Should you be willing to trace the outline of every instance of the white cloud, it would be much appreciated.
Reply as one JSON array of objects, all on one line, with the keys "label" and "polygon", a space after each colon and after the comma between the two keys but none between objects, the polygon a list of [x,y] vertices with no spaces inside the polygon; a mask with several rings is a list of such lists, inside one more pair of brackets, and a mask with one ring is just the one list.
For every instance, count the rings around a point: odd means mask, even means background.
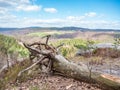
[{"label": "white cloud", "polygon": [[35,5],[34,6],[30,0],[0,0],[0,8],[7,9],[9,11],[13,11],[17,10],[17,11],[21,10],[26,11],[37,11],[41,9],[41,6]]},{"label": "white cloud", "polygon": [[[7,26],[7,27],[9,26],[14,27],[12,26],[21,27],[26,27],[35,26],[50,27],[57,27],[72,26],[82,27],[89,28],[98,28],[102,29],[103,28],[108,29],[106,28],[116,29],[120,29],[120,22],[118,21],[113,21],[109,22],[111,21],[101,20],[91,20],[93,21],[85,20],[84,19],[79,21],[80,20],[74,20],[62,19],[58,18],[52,19],[42,19],[28,18],[26,17],[22,19],[15,19],[17,18],[13,16],[13,17],[11,20],[10,18],[8,19],[6,19],[6,21],[8,20],[7,25],[5,21],[4,25],[3,23],[1,24],[0,22],[0,26]],[[11,23],[12,22],[14,23]]]},{"label": "white cloud", "polygon": [[85,13],[85,16],[91,17],[95,17],[97,14],[94,12],[88,12],[90,13]]},{"label": "white cloud", "polygon": [[[81,19],[83,20],[70,20],[66,18],[67,19],[54,18],[56,19],[44,19],[30,18],[26,17],[22,19],[18,19],[14,16],[6,16],[5,18],[4,16],[4,20],[2,17],[2,20],[0,17],[1,22],[0,20],[0,28],[1,26],[8,27],[14,27],[12,26],[17,27],[26,27],[35,26],[50,27],[56,27],[71,26],[83,27],[88,28],[104,28],[108,29],[106,28],[116,29],[120,29],[120,21],[114,21],[98,20],[92,20],[92,21]],[[11,17],[13,18],[10,18]]]},{"label": "white cloud", "polygon": [[58,11],[54,8],[44,8],[44,11],[47,12],[52,13],[56,13]]},{"label": "white cloud", "polygon": [[[13,11],[15,12],[15,10],[20,11],[38,11],[38,10],[40,11],[42,7],[37,5],[33,5],[30,1],[30,0],[0,0],[0,27],[22,27],[37,26],[41,26],[45,27],[44,26],[48,27],[67,26],[75,26],[89,28],[115,28],[113,29],[119,28],[120,30],[120,23],[119,19],[118,21],[111,21],[101,20],[101,15],[100,17],[97,13],[93,12],[89,12],[84,14],[85,15],[79,16],[73,16],[71,15],[65,18],[61,18],[47,19],[39,19],[34,17],[32,18],[27,17],[25,18],[19,18],[10,12]],[[44,8],[44,11],[47,12],[51,13],[55,13],[58,11],[54,8]],[[99,18],[95,20],[94,19],[94,18]],[[92,20],[89,19],[93,18],[92,19]],[[33,1],[35,0],[32,0]]]},{"label": "white cloud", "polygon": [[0,0],[0,27],[21,27],[25,25],[21,23],[25,22],[24,21],[24,19],[17,17],[15,13],[17,11],[37,11],[41,9],[41,6],[35,5],[32,4],[34,3],[29,0]]},{"label": "white cloud", "polygon": [[78,21],[86,18],[84,17],[86,16],[67,16],[69,17],[65,17],[69,20]]},{"label": "white cloud", "polygon": [[33,5],[21,5],[17,7],[18,12],[19,10],[28,11],[39,11],[41,8],[41,6]]},{"label": "white cloud", "polygon": [[67,19],[72,20],[76,18],[75,16],[68,16]]},{"label": "white cloud", "polygon": [[88,19],[89,18],[96,17],[98,15],[94,12],[90,12],[86,13],[84,15],[80,16],[68,16],[67,19],[69,20],[73,20],[78,21],[82,20],[86,18]]},{"label": "white cloud", "polygon": [[0,15],[6,14],[5,13],[6,11],[0,9]]}]

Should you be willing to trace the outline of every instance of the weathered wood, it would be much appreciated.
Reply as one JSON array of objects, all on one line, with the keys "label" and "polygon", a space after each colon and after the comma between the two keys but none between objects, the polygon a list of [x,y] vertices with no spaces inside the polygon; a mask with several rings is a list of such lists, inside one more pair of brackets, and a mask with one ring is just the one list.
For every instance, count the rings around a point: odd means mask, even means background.
[{"label": "weathered wood", "polygon": [[[120,78],[110,75],[100,73],[96,72],[92,72],[88,69],[87,65],[86,65],[82,63],[78,65],[79,64],[74,63],[69,61],[57,52],[57,50],[52,50],[54,49],[58,49],[54,47],[49,49],[46,47],[45,49],[41,49],[39,50],[36,48],[34,48],[26,44],[23,45],[29,50],[29,51],[34,53],[35,54],[39,54],[49,59],[50,60],[52,61],[49,64],[51,63],[53,65],[51,66],[53,71],[54,71],[55,74],[56,72],[62,74],[64,76],[76,79],[80,81],[83,81],[91,83],[96,83],[103,87],[105,88],[103,89],[107,88],[109,90],[120,90]],[[30,65],[30,68],[34,66],[33,65],[37,65],[35,64],[40,61],[37,61],[36,63],[32,65],[31,67]],[[48,44],[48,40],[46,44],[49,48],[50,46]],[[41,45],[40,43],[39,45]]]},{"label": "weathered wood", "polygon": [[18,77],[21,76],[22,73],[32,68],[46,58],[44,57],[42,57],[42,58],[27,68],[19,72]]},{"label": "weathered wood", "polygon": [[91,83],[96,83],[101,85],[99,86],[101,86],[105,89],[107,88],[109,90],[120,90],[120,78],[110,75],[100,73],[96,72],[91,72],[91,76],[90,73],[90,72],[85,64],[81,63],[82,64],[78,65],[72,62],[70,62],[64,58],[64,57],[60,55],[56,55],[54,58],[55,63],[54,61],[54,63],[53,70],[58,72],[63,75],[67,77],[70,77],[76,79],[80,81],[83,81]]}]

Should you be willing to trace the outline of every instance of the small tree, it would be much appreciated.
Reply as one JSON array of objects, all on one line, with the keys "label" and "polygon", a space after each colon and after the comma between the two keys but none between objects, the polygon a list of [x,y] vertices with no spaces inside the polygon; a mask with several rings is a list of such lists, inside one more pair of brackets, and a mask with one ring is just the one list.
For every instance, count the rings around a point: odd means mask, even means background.
[{"label": "small tree", "polygon": [[[9,58],[10,54],[12,54],[10,50],[10,49],[13,45],[14,43],[15,45],[16,40],[14,38],[6,36],[0,34],[0,52],[4,55],[4,59],[2,59],[7,61],[7,66],[9,69],[9,62],[10,56]],[[12,52],[13,52],[13,51],[12,50]]]},{"label": "small tree", "polygon": [[114,45],[113,45],[115,50],[117,50],[119,45],[120,45],[120,38],[115,38],[114,41]]},{"label": "small tree", "polygon": [[[88,40],[87,40],[86,47],[87,51],[88,50],[90,58],[93,54],[94,53],[90,51],[95,48],[93,47],[94,41]],[[90,79],[91,77],[91,75],[93,67],[93,60],[91,59],[87,62],[87,66],[90,74],[89,75]]]},{"label": "small tree", "polygon": [[5,44],[3,39],[5,38],[1,37],[0,38],[0,50],[1,54],[3,54],[5,60],[6,57],[7,61],[6,59],[7,63],[8,69],[9,67],[8,54],[8,49]]},{"label": "small tree", "polygon": [[[93,49],[95,49],[93,46],[93,45],[95,42],[91,40],[87,40],[86,45],[76,45],[74,46],[82,50],[82,52],[83,50],[85,55],[85,53],[88,54],[89,58],[90,57],[93,55]],[[88,62],[87,60],[87,67],[89,71],[90,75],[89,73],[89,76],[91,79],[91,75],[93,67],[93,60],[91,60],[91,57]]]}]

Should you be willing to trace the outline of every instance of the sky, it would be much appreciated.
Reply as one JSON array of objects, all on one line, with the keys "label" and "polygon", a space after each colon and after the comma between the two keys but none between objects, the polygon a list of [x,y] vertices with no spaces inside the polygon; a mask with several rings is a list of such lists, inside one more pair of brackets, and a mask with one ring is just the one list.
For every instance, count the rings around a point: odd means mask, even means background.
[{"label": "sky", "polygon": [[29,27],[35,26],[42,27],[62,27],[73,26],[86,28],[103,29],[120,29],[120,0],[0,0],[0,27],[18,27],[16,28]]}]

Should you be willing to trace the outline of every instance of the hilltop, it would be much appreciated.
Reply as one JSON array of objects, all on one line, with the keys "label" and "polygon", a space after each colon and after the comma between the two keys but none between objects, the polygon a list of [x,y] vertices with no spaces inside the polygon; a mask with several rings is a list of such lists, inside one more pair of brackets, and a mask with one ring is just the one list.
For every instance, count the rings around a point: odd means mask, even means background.
[{"label": "hilltop", "polygon": [[4,32],[15,31],[22,31],[20,30],[24,31],[28,31],[26,30],[33,31],[46,30],[63,30],[70,31],[68,30],[77,31],[98,31],[96,32],[102,31],[109,32],[107,31],[111,32],[110,31],[116,32],[120,32],[120,30],[118,29],[94,29],[79,27],[31,27],[17,28],[5,28],[7,27],[3,28],[0,27],[0,32]]}]

